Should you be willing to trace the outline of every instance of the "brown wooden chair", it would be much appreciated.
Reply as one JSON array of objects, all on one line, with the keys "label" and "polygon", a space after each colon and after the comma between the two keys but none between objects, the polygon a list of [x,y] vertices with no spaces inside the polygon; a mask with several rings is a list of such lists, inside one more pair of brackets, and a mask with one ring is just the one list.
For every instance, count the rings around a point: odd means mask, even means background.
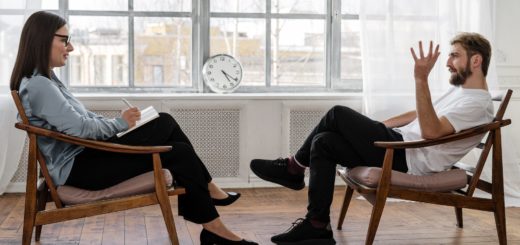
[{"label": "brown wooden chair", "polygon": [[[507,244],[503,178],[501,138],[501,128],[511,123],[511,119],[503,119],[504,114],[513,90],[508,90],[502,98],[497,99],[502,101],[493,122],[436,139],[410,142],[375,142],[375,146],[387,148],[382,168],[357,167],[350,170],[340,169],[337,174],[346,182],[347,186],[337,228],[341,229],[354,189],[366,198],[373,206],[366,238],[365,244],[372,244],[374,240],[387,197],[450,206],[454,206],[458,227],[463,228],[462,209],[466,208],[493,212],[500,244]],[[485,141],[478,146],[482,151],[475,167],[469,167],[462,164],[456,164],[453,169],[429,176],[415,176],[397,172],[392,170],[392,164],[394,149],[419,148],[451,142],[479,135],[488,133]],[[493,150],[492,161],[492,179],[490,183],[480,178],[485,163],[491,149]],[[473,197],[476,188],[492,194],[490,198]],[[444,179],[453,184],[443,183]]]},{"label": "brown wooden chair", "polygon": [[[22,245],[30,245],[34,226],[36,227],[35,236],[35,241],[39,241],[42,227],[43,225],[108,213],[126,210],[150,205],[159,204],[161,209],[168,233],[172,244],[179,244],[170,203],[169,196],[184,194],[185,188],[167,188],[165,177],[160,158],[159,153],[170,151],[172,146],[131,146],[84,139],[70,136],[57,132],[30,125],[17,91],[11,92],[22,121],[15,124],[16,128],[27,131],[29,141],[29,147],[24,217]],[[153,192],[117,198],[107,199],[72,205],[68,205],[61,200],[59,193],[49,174],[45,161],[38,148],[37,136],[43,136],[73,144],[95,149],[107,151],[134,154],[149,154],[153,161]],[[54,202],[56,209],[45,210],[47,200]],[[40,176],[38,173],[37,161],[40,168]]]}]

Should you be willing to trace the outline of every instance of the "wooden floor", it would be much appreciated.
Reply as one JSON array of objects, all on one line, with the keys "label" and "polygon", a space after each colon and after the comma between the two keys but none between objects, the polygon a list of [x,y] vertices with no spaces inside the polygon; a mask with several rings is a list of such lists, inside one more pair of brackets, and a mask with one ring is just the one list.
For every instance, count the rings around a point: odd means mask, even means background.
[{"label": "wooden floor", "polygon": [[[458,229],[455,225],[455,216],[452,208],[411,202],[388,202],[385,208],[376,238],[375,244],[498,244],[493,214],[484,212],[470,210],[464,211],[464,229]],[[154,244],[170,244],[158,205],[139,209],[43,226],[40,244]],[[295,191],[279,188],[236,189],[243,195],[234,205],[219,208],[222,219],[233,230],[244,237],[256,241],[260,244],[271,244],[270,237],[286,230],[296,218],[302,217],[305,213],[307,201],[307,190]],[[331,212],[334,234],[337,244],[363,244],[371,210],[371,205],[363,199],[353,199],[342,231],[335,230],[340,204],[342,200],[344,188],[337,187]],[[24,199],[21,194],[7,194],[0,197],[0,244],[21,244],[21,239]],[[181,245],[199,244],[198,237],[202,226],[184,221],[181,217],[174,216]],[[507,228],[509,244],[520,244],[520,208],[508,208],[506,212],[507,216]],[[177,198],[171,198],[172,204],[176,213]]]}]

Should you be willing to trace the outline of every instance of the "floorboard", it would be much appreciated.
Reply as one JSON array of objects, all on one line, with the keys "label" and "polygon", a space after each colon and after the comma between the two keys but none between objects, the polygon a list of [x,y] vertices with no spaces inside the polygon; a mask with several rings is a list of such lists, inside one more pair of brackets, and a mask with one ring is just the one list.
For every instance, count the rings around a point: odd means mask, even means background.
[{"label": "floorboard", "polygon": [[[456,222],[453,208],[412,202],[387,202],[376,237],[375,244],[473,244],[498,244],[493,214],[474,210],[464,210],[464,229],[456,228]],[[40,244],[66,245],[77,244],[128,245],[133,244],[169,244],[169,240],[159,206],[152,206],[142,208],[43,226]],[[294,220],[304,216],[307,204],[307,190],[294,191],[283,188],[256,188],[254,189],[233,189],[233,191],[242,192],[242,197],[234,204],[227,207],[217,207],[222,219],[231,229],[241,236],[256,241],[261,244],[271,244],[270,237],[286,230]],[[337,187],[331,211],[332,224],[335,238],[338,244],[364,244],[371,208],[369,203],[355,196],[352,201],[342,231],[335,228],[344,191],[344,187]],[[23,219],[24,196],[20,194],[7,194],[0,197],[0,244],[21,244],[21,226]],[[186,221],[175,214],[175,223],[180,243],[184,245],[198,245],[201,226]],[[520,244],[520,208],[506,208],[508,240],[509,244]],[[177,198],[171,198],[174,214],[177,213]]]}]

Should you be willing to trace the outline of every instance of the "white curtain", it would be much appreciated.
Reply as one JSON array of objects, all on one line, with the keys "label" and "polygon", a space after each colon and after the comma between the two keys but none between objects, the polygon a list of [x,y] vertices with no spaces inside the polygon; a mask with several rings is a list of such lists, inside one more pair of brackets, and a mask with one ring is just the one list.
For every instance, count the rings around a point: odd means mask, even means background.
[{"label": "white curtain", "polygon": [[0,195],[4,193],[17,169],[23,149],[25,136],[24,132],[14,128],[17,112],[10,94],[9,81],[13,66],[16,58],[21,30],[24,23],[30,14],[40,9],[41,4],[41,0],[29,0],[25,1],[6,1],[0,2],[0,8],[7,9],[25,9],[25,15],[0,15],[0,130]]},{"label": "white curtain", "polygon": [[[440,46],[441,55],[430,75],[429,80],[432,96],[436,98],[449,87],[449,73],[446,67],[451,38],[460,32],[477,32],[488,38],[493,47],[494,41],[495,17],[495,0],[431,0],[427,1],[405,0],[362,0],[360,7],[361,39],[363,56],[364,104],[365,113],[374,119],[383,120],[407,111],[415,109],[415,85],[413,77],[413,59],[410,53],[410,47],[417,49],[419,40],[423,40],[423,47],[428,48],[427,44],[431,40]],[[520,171],[518,157],[513,147],[512,138],[503,135],[504,148],[505,190],[512,204],[515,197],[520,197],[520,179],[514,176],[519,176]],[[488,85],[492,91],[498,89],[496,69],[493,57],[487,77]],[[490,178],[490,169],[486,169],[483,175]]]}]

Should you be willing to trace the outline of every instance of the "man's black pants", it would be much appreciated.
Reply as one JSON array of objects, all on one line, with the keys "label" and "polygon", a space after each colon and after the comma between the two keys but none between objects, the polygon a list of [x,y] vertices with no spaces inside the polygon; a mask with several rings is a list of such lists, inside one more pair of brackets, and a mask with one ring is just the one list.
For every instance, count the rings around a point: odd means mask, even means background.
[{"label": "man's black pants", "polygon": [[[358,166],[370,166],[381,167],[384,159],[385,149],[374,146],[374,141],[403,141],[402,136],[382,123],[371,119],[347,107],[337,106],[331,108],[309,135],[302,146],[295,155],[296,160],[301,164],[310,167],[310,176],[308,198],[309,200],[307,218],[312,218],[324,222],[330,222],[330,208],[333,198],[336,164],[351,168]],[[393,170],[407,172],[405,151],[401,149],[394,152]]]}]

